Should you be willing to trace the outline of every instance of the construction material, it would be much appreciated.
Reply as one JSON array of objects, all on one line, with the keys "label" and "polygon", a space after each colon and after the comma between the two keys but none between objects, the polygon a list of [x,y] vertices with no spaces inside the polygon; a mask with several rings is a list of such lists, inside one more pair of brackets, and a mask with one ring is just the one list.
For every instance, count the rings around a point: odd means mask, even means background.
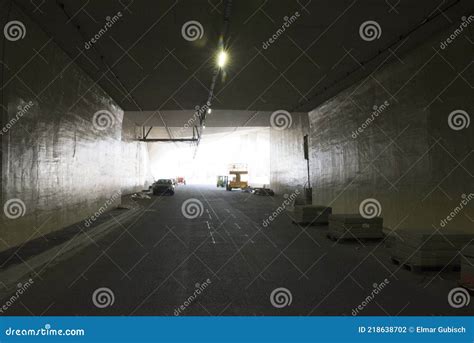
[{"label": "construction material", "polygon": [[461,231],[452,230],[440,232],[433,229],[419,230],[411,229],[399,229],[391,237],[387,246],[393,263],[400,265],[411,271],[418,271],[438,269],[453,270],[457,270],[460,268],[461,258],[460,252],[467,242],[473,239],[474,235]]},{"label": "construction material", "polygon": [[293,223],[303,225],[324,225],[328,224],[328,218],[331,213],[333,208],[319,205],[294,205],[291,209],[292,211]]},{"label": "construction material", "polygon": [[143,191],[140,193],[135,193],[131,195],[131,198],[134,199],[151,199],[151,197],[147,194],[149,194],[148,191],[143,192]]},{"label": "construction material", "polygon": [[329,216],[329,230],[327,236],[333,240],[363,240],[380,239],[384,237],[383,228],[383,219],[380,217],[370,218],[372,219],[365,218],[358,214],[338,214]]},{"label": "construction material", "polygon": [[262,187],[260,188],[254,188],[252,189],[252,193],[255,195],[270,196],[274,196],[275,194],[273,190],[268,188]]}]

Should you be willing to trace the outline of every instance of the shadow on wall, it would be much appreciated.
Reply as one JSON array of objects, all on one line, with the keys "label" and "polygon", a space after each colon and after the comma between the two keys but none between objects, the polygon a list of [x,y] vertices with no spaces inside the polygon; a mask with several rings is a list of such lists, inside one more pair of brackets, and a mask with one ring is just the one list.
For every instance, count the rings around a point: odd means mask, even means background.
[{"label": "shadow on wall", "polygon": [[307,172],[307,163],[304,157],[304,148],[303,150],[304,137],[309,131],[308,113],[286,113],[282,112],[275,115],[271,118],[270,142],[271,150],[271,159],[270,163],[271,167],[271,176],[270,185],[273,190],[280,194],[291,194],[298,188],[301,197],[304,197],[304,188],[307,184],[308,179]]}]

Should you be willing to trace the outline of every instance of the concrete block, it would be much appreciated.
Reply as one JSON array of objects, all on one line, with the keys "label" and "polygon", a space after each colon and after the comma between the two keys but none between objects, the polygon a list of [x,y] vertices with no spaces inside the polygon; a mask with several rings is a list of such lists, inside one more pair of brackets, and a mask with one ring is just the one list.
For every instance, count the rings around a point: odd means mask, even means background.
[{"label": "concrete block", "polygon": [[460,280],[460,284],[464,287],[471,289],[474,289],[474,258],[468,260],[462,259],[461,267]]},{"label": "concrete block", "polygon": [[420,230],[410,229],[397,230],[397,234],[396,238],[392,239],[389,248],[389,252],[392,258],[402,264],[424,267],[459,267],[461,263],[461,255],[458,253],[464,248],[465,244],[474,238],[473,234],[467,234],[463,231],[450,230],[442,233],[431,229]]},{"label": "concrete block", "polygon": [[410,228],[405,229],[400,229],[396,231],[398,240],[400,240],[402,244],[415,248],[421,247],[422,250],[454,250],[458,251],[474,238],[474,234],[468,233],[464,230],[458,230],[452,229],[444,231],[436,231],[430,228],[426,229]]},{"label": "concrete block", "polygon": [[337,214],[329,216],[329,227],[328,236],[332,238],[339,239],[343,238],[346,239],[378,239],[384,237],[383,228],[383,219],[380,217],[369,219],[363,217],[357,214]]},{"label": "concrete block", "polygon": [[332,209],[333,208],[319,205],[295,205],[293,208],[293,214],[294,222],[304,224],[327,224],[329,216],[332,212]]}]

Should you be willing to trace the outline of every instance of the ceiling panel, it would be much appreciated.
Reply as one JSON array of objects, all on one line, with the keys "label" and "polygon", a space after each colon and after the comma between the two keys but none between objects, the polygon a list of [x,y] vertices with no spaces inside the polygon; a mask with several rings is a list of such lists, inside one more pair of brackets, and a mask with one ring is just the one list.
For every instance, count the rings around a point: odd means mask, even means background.
[{"label": "ceiling panel", "polygon": [[[290,0],[269,1],[263,0],[240,0],[232,2],[229,29],[224,42],[231,56],[225,74],[218,77],[212,102],[215,109],[262,111],[272,111],[279,109],[309,111],[325,100],[366,75],[399,46],[398,54],[402,54],[423,42],[428,37],[456,23],[462,15],[471,14],[474,6],[471,0],[385,0],[337,0]],[[215,68],[214,56],[217,50],[219,38],[224,26],[224,12],[227,1],[211,0],[161,1],[141,0],[79,0],[45,1],[38,7],[28,0],[17,0],[18,4],[95,80],[127,111],[145,111],[191,109],[206,102]],[[361,39],[359,28],[365,21],[374,21],[380,26],[380,37],[372,41]],[[202,29],[202,37],[192,41],[183,38],[182,26],[189,21],[197,21]],[[121,16],[88,50],[84,45],[105,26],[108,19],[120,12]],[[273,43],[267,42],[274,34],[276,38]]]}]

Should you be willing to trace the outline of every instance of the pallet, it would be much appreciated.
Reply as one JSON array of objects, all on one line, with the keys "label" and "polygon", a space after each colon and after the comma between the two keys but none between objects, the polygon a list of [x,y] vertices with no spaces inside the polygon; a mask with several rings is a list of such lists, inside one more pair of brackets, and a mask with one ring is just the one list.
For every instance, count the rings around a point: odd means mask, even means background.
[{"label": "pallet", "polygon": [[463,288],[466,289],[471,296],[474,296],[474,285],[470,284],[469,285],[465,284],[460,281],[458,282],[458,286]]},{"label": "pallet", "polygon": [[379,241],[383,239],[385,237],[368,237],[360,238],[354,237],[350,235],[344,236],[345,235],[340,236],[336,236],[332,234],[328,233],[327,233],[326,237],[331,240],[335,242],[370,242]]},{"label": "pallet", "polygon": [[328,222],[299,222],[292,220],[292,224],[304,226],[327,226],[328,224]]},{"label": "pallet", "polygon": [[451,271],[456,271],[454,272],[460,271],[460,265],[449,265],[445,266],[437,265],[416,265],[408,262],[404,262],[402,263],[401,259],[392,256],[390,259],[393,264],[402,266],[405,269],[411,272],[418,273],[428,271],[438,271],[442,270]]}]

